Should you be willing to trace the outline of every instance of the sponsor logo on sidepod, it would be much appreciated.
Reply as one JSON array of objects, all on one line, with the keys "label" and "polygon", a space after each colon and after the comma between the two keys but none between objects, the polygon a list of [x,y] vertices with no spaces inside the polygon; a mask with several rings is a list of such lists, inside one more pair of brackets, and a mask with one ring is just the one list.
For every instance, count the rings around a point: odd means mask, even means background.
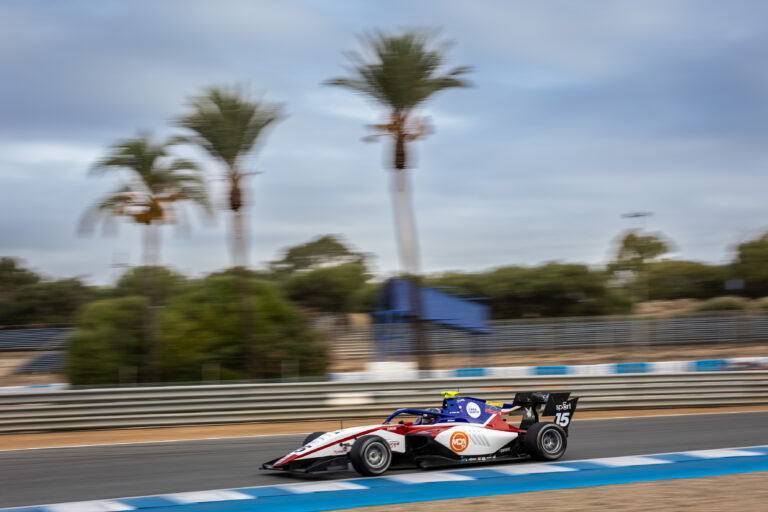
[{"label": "sponsor logo on sidepod", "polygon": [[469,441],[468,435],[461,431],[456,431],[451,435],[450,440],[450,446],[453,451],[459,453],[464,451],[468,447]]}]

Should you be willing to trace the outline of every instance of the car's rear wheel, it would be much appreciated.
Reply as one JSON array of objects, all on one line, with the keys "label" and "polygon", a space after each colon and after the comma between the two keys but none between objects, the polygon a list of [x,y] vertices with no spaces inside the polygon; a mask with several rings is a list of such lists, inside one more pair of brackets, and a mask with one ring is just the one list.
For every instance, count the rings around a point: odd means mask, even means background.
[{"label": "car's rear wheel", "polygon": [[540,422],[532,425],[527,431],[525,435],[524,442],[528,452],[535,458],[543,460],[557,460],[565,453],[567,445],[567,434],[561,427],[551,422]]},{"label": "car's rear wheel", "polygon": [[360,438],[355,441],[349,454],[349,458],[352,465],[357,472],[364,476],[375,476],[383,474],[390,466],[392,459],[391,449],[388,442],[379,436],[373,435],[368,435]]},{"label": "car's rear wheel", "polygon": [[309,434],[304,440],[302,444],[302,446],[303,446],[310,443],[311,442],[326,433],[324,432],[316,432]]}]

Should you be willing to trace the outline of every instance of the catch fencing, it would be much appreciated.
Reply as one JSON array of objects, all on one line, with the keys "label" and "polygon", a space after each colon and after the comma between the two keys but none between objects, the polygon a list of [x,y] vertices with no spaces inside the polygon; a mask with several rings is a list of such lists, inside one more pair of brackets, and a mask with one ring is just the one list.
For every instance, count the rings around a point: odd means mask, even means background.
[{"label": "catch fencing", "polygon": [[[582,317],[499,320],[491,322],[491,334],[475,335],[456,330],[441,328],[428,329],[429,350],[433,353],[490,353],[507,350],[532,349],[559,349],[608,348],[634,346],[686,345],[720,343],[759,343],[768,341],[768,315],[759,310],[730,313],[689,314],[670,317],[640,317],[636,316]],[[407,323],[378,325],[372,327],[338,328],[328,333],[333,342],[334,355],[340,359],[368,359],[375,353],[381,357],[413,354],[412,327]],[[378,339],[374,344],[370,339]]]},{"label": "catch fencing", "polygon": [[588,376],[535,376],[511,379],[498,377],[431,379],[412,381],[286,383],[120,388],[17,393],[0,395],[0,433],[223,424],[373,418],[381,419],[399,407],[433,407],[440,404],[440,391],[451,390],[481,398],[511,401],[515,392],[530,390],[567,390],[580,397],[579,410],[616,410],[646,408],[708,407],[768,404],[768,370],[729,371],[682,374],[643,374]]}]

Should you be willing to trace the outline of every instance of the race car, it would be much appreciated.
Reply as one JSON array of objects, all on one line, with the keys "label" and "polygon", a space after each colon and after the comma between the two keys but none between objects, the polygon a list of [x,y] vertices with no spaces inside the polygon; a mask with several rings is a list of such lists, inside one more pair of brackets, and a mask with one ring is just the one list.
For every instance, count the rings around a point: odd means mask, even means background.
[{"label": "race car", "polygon": [[[445,392],[441,409],[419,409],[407,408],[396,410],[382,424],[347,428],[329,432],[316,432],[307,436],[301,447],[282,457],[262,464],[262,469],[306,473],[347,469],[349,464],[363,476],[379,476],[392,466],[425,468],[443,465],[453,465],[533,458],[543,460],[557,460],[565,453],[569,428],[579,398],[570,398],[570,392],[547,393],[533,392],[517,392],[511,404],[458,395],[458,392]],[[510,425],[504,415],[514,413],[523,414],[519,426]],[[392,421],[399,415],[417,415],[415,421]],[[554,421],[540,421],[540,416],[554,416]]]}]

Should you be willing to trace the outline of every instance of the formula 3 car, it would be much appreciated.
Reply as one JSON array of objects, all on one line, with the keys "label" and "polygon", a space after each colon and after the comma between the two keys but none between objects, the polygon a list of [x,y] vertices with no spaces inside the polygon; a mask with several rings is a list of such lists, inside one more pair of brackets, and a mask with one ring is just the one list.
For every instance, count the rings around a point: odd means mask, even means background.
[{"label": "formula 3 car", "polygon": [[[534,458],[542,460],[557,460],[564,454],[567,446],[568,430],[579,398],[570,398],[570,392],[547,393],[531,392],[516,393],[511,404],[463,396],[459,397],[456,392],[445,392],[441,409],[399,409],[392,413],[383,424],[346,428],[330,432],[315,432],[307,437],[301,447],[283,457],[264,463],[261,469],[306,473],[347,469],[349,464],[360,474],[366,476],[381,475],[391,467],[416,467],[425,468],[443,465],[454,465]],[[523,414],[519,426],[510,425],[504,415],[514,413]],[[417,415],[416,421],[392,422],[399,415]],[[540,421],[540,416],[554,416],[554,421]]]}]

